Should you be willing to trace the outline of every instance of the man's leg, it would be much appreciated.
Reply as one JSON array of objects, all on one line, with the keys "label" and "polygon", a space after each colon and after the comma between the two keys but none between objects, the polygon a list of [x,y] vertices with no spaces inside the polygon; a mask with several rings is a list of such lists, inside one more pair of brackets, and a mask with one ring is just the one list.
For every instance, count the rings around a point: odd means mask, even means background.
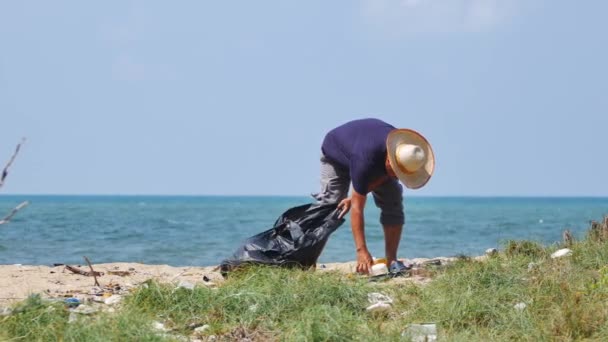
[{"label": "man's leg", "polygon": [[391,180],[386,182],[373,191],[373,195],[376,206],[381,209],[380,222],[383,226],[385,242],[385,251],[387,262],[390,266],[391,261],[397,260],[397,254],[405,219],[403,207],[402,186],[396,181]]},{"label": "man's leg", "polygon": [[320,178],[321,188],[319,193],[312,195],[317,201],[317,205],[333,204],[338,203],[348,196],[348,191],[350,183],[350,176],[348,171],[335,164],[324,156],[321,156],[320,163]]},{"label": "man's leg", "polygon": [[385,248],[386,258],[389,266],[392,261],[397,260],[397,253],[400,242],[401,235],[402,233],[403,225],[391,225],[383,224],[384,235],[385,239]]}]

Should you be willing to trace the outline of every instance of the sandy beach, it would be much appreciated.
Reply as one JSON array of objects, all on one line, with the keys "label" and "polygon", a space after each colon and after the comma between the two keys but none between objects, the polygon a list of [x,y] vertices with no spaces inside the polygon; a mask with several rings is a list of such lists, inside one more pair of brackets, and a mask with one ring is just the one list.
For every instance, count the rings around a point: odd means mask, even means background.
[{"label": "sandy beach", "polygon": [[[93,297],[106,297],[113,294],[124,295],[148,280],[154,280],[159,282],[185,286],[197,285],[206,286],[220,286],[224,280],[216,266],[198,267],[177,267],[166,265],[150,265],[138,263],[117,263],[93,264],[93,269],[104,274],[96,278],[101,286],[96,286],[94,277],[75,273],[67,269],[65,265],[51,267],[36,265],[0,265],[0,307],[7,306],[23,300],[33,294],[39,294],[44,298],[61,298],[74,297],[84,300]],[[390,279],[389,282],[406,282],[411,281],[424,284],[430,280],[422,265],[430,260],[439,260],[443,263],[449,262],[450,258],[435,258],[433,259],[418,259],[408,260],[415,265],[410,276]],[[315,272],[338,271],[355,276],[355,262],[318,264]],[[88,265],[69,265],[86,272],[90,271]]]}]

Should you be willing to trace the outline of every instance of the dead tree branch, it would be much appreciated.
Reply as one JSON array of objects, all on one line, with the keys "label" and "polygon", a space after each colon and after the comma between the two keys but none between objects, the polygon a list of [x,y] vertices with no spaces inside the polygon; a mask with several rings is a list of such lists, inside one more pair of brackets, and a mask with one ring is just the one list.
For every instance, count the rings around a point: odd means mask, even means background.
[{"label": "dead tree branch", "polygon": [[85,256],[83,256],[89,267],[94,278],[95,283],[96,284],[94,285],[99,287],[100,285],[97,279],[96,273],[93,269],[92,265],[88,258]]},{"label": "dead tree branch", "polygon": [[[10,167],[15,160],[21,148],[22,144],[24,144],[26,139],[22,138],[21,142],[17,144],[17,145],[13,154],[6,165],[2,171],[0,178],[0,189],[3,186],[5,181],[8,174],[8,171]],[[17,212],[28,205],[29,203],[28,201],[24,201],[14,208],[10,213],[0,220],[0,225],[8,223]]]},{"label": "dead tree branch", "polygon": [[2,219],[0,221],[0,225],[8,223],[17,212],[28,205],[29,205],[29,202],[28,201],[24,201],[17,206],[7,215]]},{"label": "dead tree branch", "polygon": [[22,138],[21,142],[17,144],[15,151],[3,170],[0,179],[0,189],[4,184],[5,180],[8,174],[8,171],[10,167],[14,161],[20,150],[22,144],[25,143],[26,138]]},{"label": "dead tree branch", "polygon": [[[80,269],[79,268],[68,265],[65,265],[65,268],[70,271],[76,274],[79,274],[85,276],[92,276],[94,275],[90,272],[85,271]],[[105,273],[101,272],[94,271],[95,276],[104,276],[102,275]]]}]

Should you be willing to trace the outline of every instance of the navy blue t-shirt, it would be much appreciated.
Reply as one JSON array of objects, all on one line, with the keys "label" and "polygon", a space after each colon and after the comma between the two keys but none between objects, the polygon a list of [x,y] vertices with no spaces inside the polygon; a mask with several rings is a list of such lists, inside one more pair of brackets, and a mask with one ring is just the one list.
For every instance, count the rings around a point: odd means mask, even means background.
[{"label": "navy blue t-shirt", "polygon": [[389,132],[396,128],[391,125],[380,120],[370,118],[351,121],[336,128],[327,133],[322,145],[322,151],[325,156],[339,165],[349,170],[350,175],[354,190],[361,194],[367,194],[369,191],[369,184],[379,178],[387,175],[385,166],[386,150],[386,140]]}]

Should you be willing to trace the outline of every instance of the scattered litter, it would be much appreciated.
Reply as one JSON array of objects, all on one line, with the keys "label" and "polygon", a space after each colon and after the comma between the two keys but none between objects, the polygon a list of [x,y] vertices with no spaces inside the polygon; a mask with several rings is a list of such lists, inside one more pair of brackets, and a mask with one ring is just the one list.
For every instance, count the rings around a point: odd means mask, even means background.
[{"label": "scattered litter", "polygon": [[72,297],[64,299],[64,303],[69,307],[76,307],[80,305],[81,303],[81,301],[77,298]]},{"label": "scattered litter", "polygon": [[489,248],[485,251],[485,255],[490,256],[496,255],[498,252],[499,251],[495,248]]},{"label": "scattered litter", "polygon": [[207,282],[211,281],[211,279],[205,275],[203,277],[203,281]]},{"label": "scattered litter", "polygon": [[390,297],[381,293],[378,293],[368,293],[368,301],[372,304],[366,308],[366,311],[371,312],[378,312],[385,311],[391,308],[393,301]]},{"label": "scattered litter", "polygon": [[520,311],[524,310],[527,306],[528,305],[522,302],[515,304],[514,307],[516,310]]},{"label": "scattered litter", "polygon": [[166,328],[163,323],[155,321],[154,323],[153,321],[153,328],[160,331],[164,331],[165,332],[170,330]]},{"label": "scattered litter", "polygon": [[208,287],[215,287],[217,286],[214,282],[210,281],[206,282],[203,283],[203,284]]},{"label": "scattered litter", "polygon": [[105,301],[106,297],[105,299],[103,296],[95,296],[97,295],[91,297],[91,299],[92,301],[100,303],[105,303]]},{"label": "scattered litter", "polygon": [[8,316],[12,314],[13,310],[9,307],[2,307],[4,308],[0,308],[0,316]]},{"label": "scattered litter", "polygon": [[177,287],[180,288],[184,288],[189,290],[193,290],[195,286],[195,285],[186,281],[180,281],[180,282]]},{"label": "scattered litter", "polygon": [[127,271],[108,271],[107,273],[111,275],[117,275],[122,277],[131,275],[131,272]]},{"label": "scattered litter", "polygon": [[72,310],[72,313],[75,313],[87,315],[92,314],[98,311],[98,309],[88,305],[82,304]]},{"label": "scattered litter", "polygon": [[105,299],[104,302],[107,305],[113,305],[119,303],[122,299],[123,298],[119,295],[111,295],[111,296]]},{"label": "scattered litter", "polygon": [[68,323],[73,323],[77,321],[78,317],[78,315],[76,313],[72,312],[70,312],[68,319]]},{"label": "scattered litter", "polygon": [[371,274],[372,276],[376,276],[386,274],[388,273],[388,269],[385,263],[379,263],[374,265],[371,268]]},{"label": "scattered litter", "polygon": [[573,251],[567,248],[565,248],[557,251],[552,254],[551,253],[551,258],[558,258],[571,255]]},{"label": "scattered litter", "polygon": [[530,262],[527,267],[528,271],[531,271],[538,267],[538,264],[534,262]]},{"label": "scattered litter", "polygon": [[442,265],[442,263],[441,259],[429,259],[431,260],[427,260],[421,263],[424,265],[431,265],[438,266]]},{"label": "scattered litter", "polygon": [[258,308],[258,304],[257,303],[252,305],[249,308],[250,311],[255,312],[256,312]]},{"label": "scattered litter", "polygon": [[368,301],[372,304],[383,302],[390,304],[394,303],[393,302],[392,298],[388,296],[381,293],[373,292],[375,293],[369,293],[368,296]]},{"label": "scattered litter", "polygon": [[437,341],[437,331],[436,324],[432,323],[425,323],[423,324],[410,324],[402,334],[402,336],[410,338],[412,342],[433,342]]},{"label": "scattered litter", "polygon": [[382,302],[378,302],[367,307],[366,310],[366,311],[371,312],[378,312],[390,310],[391,306],[389,303]]},{"label": "scattered litter", "polygon": [[198,333],[202,333],[209,329],[210,329],[210,325],[206,324],[204,325],[203,325],[194,329],[194,331]]}]

